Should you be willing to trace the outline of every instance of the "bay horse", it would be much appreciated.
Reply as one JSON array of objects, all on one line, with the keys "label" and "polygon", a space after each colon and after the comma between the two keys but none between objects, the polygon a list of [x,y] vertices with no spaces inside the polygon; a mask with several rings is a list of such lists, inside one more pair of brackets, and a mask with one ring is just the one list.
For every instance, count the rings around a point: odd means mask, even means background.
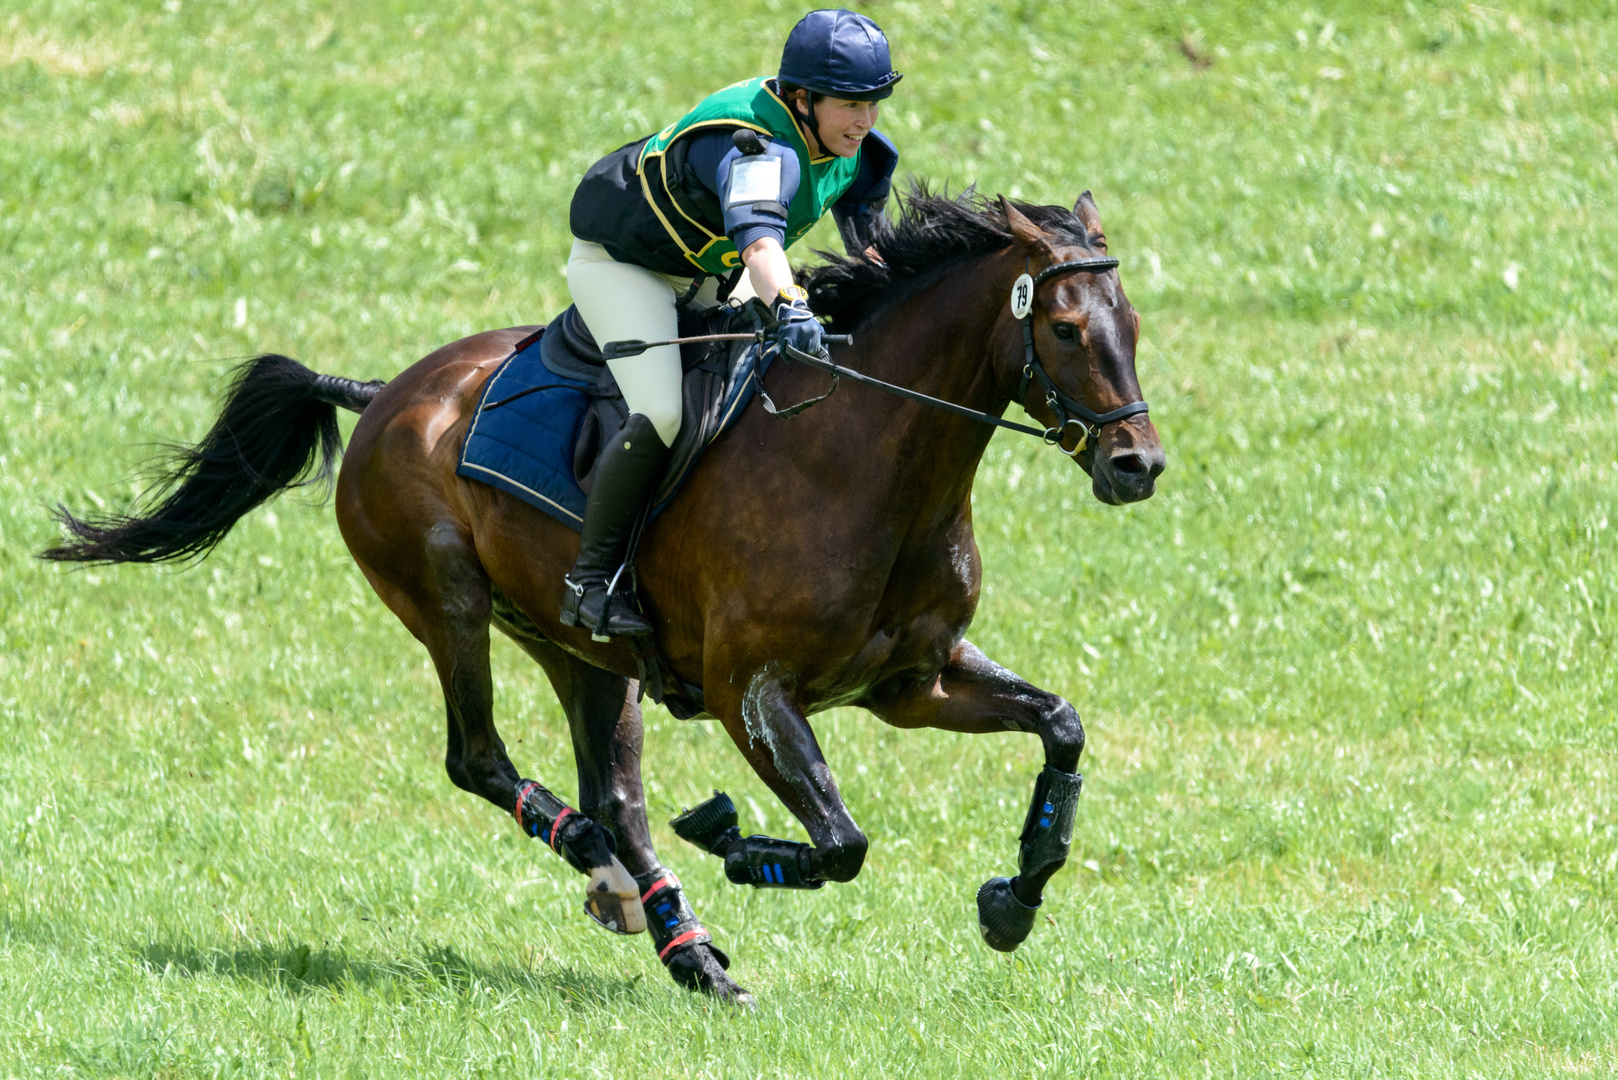
[{"label": "bay horse", "polygon": [[[853,386],[785,423],[753,408],[698,463],[680,496],[647,528],[638,557],[643,600],[672,673],[695,687],[753,769],[802,824],[812,844],[741,836],[723,795],[675,820],[679,834],[726,858],[727,878],[760,886],[811,888],[856,877],[868,844],[845,805],[807,717],[832,706],[859,705],[895,727],[1037,734],[1046,754],[1021,839],[1018,876],[990,880],[978,893],[979,921],[988,944],[1009,952],[1029,933],[1046,884],[1068,855],[1085,730],[1073,705],[996,664],[965,638],[982,581],[970,510],[974,477],[992,427]],[[43,557],[74,561],[145,562],[203,557],[245,512],[308,475],[327,478],[341,449],[335,407],[360,412],[335,488],[338,526],[375,593],[432,655],[448,711],[445,767],[453,784],[490,801],[589,875],[586,910],[615,931],[636,932],[649,918],[653,942],[677,983],[731,1000],[750,1001],[650,841],[641,781],[642,721],[631,646],[560,625],[561,578],[575,557],[579,534],[507,493],[456,475],[459,450],[486,380],[535,326],[482,332],[441,347],[383,385],[317,374],[280,355],[243,364],[208,437],[173,462],[141,512],[87,521],[58,510],[72,538]],[[855,340],[836,357],[846,366],[997,417],[1018,403],[1088,472],[1096,499],[1114,505],[1149,498],[1165,461],[1143,402],[1134,366],[1140,321],[1111,268],[1101,221],[1088,191],[1069,209],[932,193],[918,185],[868,255],[830,260],[803,276],[816,311]],[[579,810],[519,773],[494,726],[489,655],[491,625],[502,630],[544,668],[566,713],[577,758]],[[824,390],[824,374],[781,363],[768,376],[774,398],[794,401]],[[1102,420],[1109,411],[1130,416],[1090,426],[1070,420],[1064,403]],[[1006,300],[1028,278],[1015,315]]]}]

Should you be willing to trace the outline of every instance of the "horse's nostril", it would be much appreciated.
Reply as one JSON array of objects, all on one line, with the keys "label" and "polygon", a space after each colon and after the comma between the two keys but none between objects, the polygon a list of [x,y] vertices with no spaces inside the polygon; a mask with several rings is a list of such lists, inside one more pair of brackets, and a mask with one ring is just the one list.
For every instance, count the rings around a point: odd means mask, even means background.
[{"label": "horse's nostril", "polygon": [[1140,454],[1131,452],[1115,455],[1110,460],[1111,469],[1116,473],[1129,474],[1139,474],[1145,472],[1147,468],[1146,463]]}]

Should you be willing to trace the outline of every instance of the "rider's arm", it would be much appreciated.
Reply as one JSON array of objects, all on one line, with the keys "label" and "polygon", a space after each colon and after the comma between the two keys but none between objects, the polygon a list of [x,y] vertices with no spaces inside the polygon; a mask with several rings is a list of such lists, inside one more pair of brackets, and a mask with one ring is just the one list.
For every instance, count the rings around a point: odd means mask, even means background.
[{"label": "rider's arm", "polygon": [[770,305],[779,324],[778,335],[783,348],[789,345],[800,352],[813,354],[822,352],[822,327],[809,308],[805,289],[796,286],[784,251],[773,237],[765,236],[755,241],[740,252],[756,294]]},{"label": "rider's arm", "polygon": [[764,235],[741,250],[741,260],[748,268],[750,280],[756,295],[767,302],[772,302],[783,288],[794,284],[791,268],[780,242],[772,236]]},{"label": "rider's arm", "polygon": [[[743,155],[732,146],[719,157],[714,168],[714,188],[723,209],[725,233],[735,244],[758,297],[772,303],[781,289],[794,283],[785,252],[787,209],[797,192],[800,181],[799,161],[791,147],[779,141],[767,144],[762,155]],[[729,132],[701,136],[693,143],[688,160],[700,168],[699,159],[716,148],[720,139],[730,145]]]},{"label": "rider's arm", "polygon": [[899,154],[893,143],[879,131],[873,129],[861,143],[859,171],[848,189],[830,209],[850,257],[868,251],[884,224],[883,210],[891,192],[892,178]]},{"label": "rider's arm", "polygon": [[803,288],[796,288],[785,251],[788,208],[798,191],[800,175],[796,152],[781,142],[770,142],[760,154],[744,155],[734,149],[720,161],[715,178],[727,235],[735,245],[757,296],[771,306],[779,323],[779,342],[805,353],[819,353],[823,350],[821,326],[810,311]]}]

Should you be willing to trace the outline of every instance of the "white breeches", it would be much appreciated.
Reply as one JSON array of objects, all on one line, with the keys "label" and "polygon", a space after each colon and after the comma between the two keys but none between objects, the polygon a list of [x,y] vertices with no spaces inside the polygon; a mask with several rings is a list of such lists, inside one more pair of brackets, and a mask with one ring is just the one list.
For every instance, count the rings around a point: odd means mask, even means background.
[{"label": "white breeches", "polygon": [[[601,245],[574,239],[566,270],[571,299],[599,346],[610,341],[636,339],[652,342],[678,337],[676,303],[689,287],[692,278],[660,274],[640,266],[614,260]],[[672,446],[681,426],[681,358],[678,346],[662,346],[637,355],[607,362],[624,396],[628,411],[648,417],[666,446]],[[718,279],[708,278],[692,303],[701,307],[716,304]],[[754,295],[748,274],[744,272],[731,295],[742,302]]]}]

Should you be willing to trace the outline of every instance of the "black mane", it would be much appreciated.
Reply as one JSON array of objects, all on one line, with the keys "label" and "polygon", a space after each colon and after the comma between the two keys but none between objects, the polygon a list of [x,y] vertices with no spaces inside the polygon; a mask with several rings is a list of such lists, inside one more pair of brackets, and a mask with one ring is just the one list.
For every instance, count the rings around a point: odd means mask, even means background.
[{"label": "black mane", "polygon": [[[807,272],[803,282],[809,292],[811,308],[839,332],[848,332],[905,286],[918,281],[961,259],[989,254],[1013,244],[1014,238],[997,201],[979,195],[973,186],[952,198],[947,191],[934,195],[923,181],[913,181],[909,195],[902,200],[897,221],[882,226],[873,245],[883,261],[818,252],[828,262]],[[1063,207],[1015,203],[1016,208],[1056,239],[1087,247],[1091,241],[1086,229],[1073,212]]]}]

